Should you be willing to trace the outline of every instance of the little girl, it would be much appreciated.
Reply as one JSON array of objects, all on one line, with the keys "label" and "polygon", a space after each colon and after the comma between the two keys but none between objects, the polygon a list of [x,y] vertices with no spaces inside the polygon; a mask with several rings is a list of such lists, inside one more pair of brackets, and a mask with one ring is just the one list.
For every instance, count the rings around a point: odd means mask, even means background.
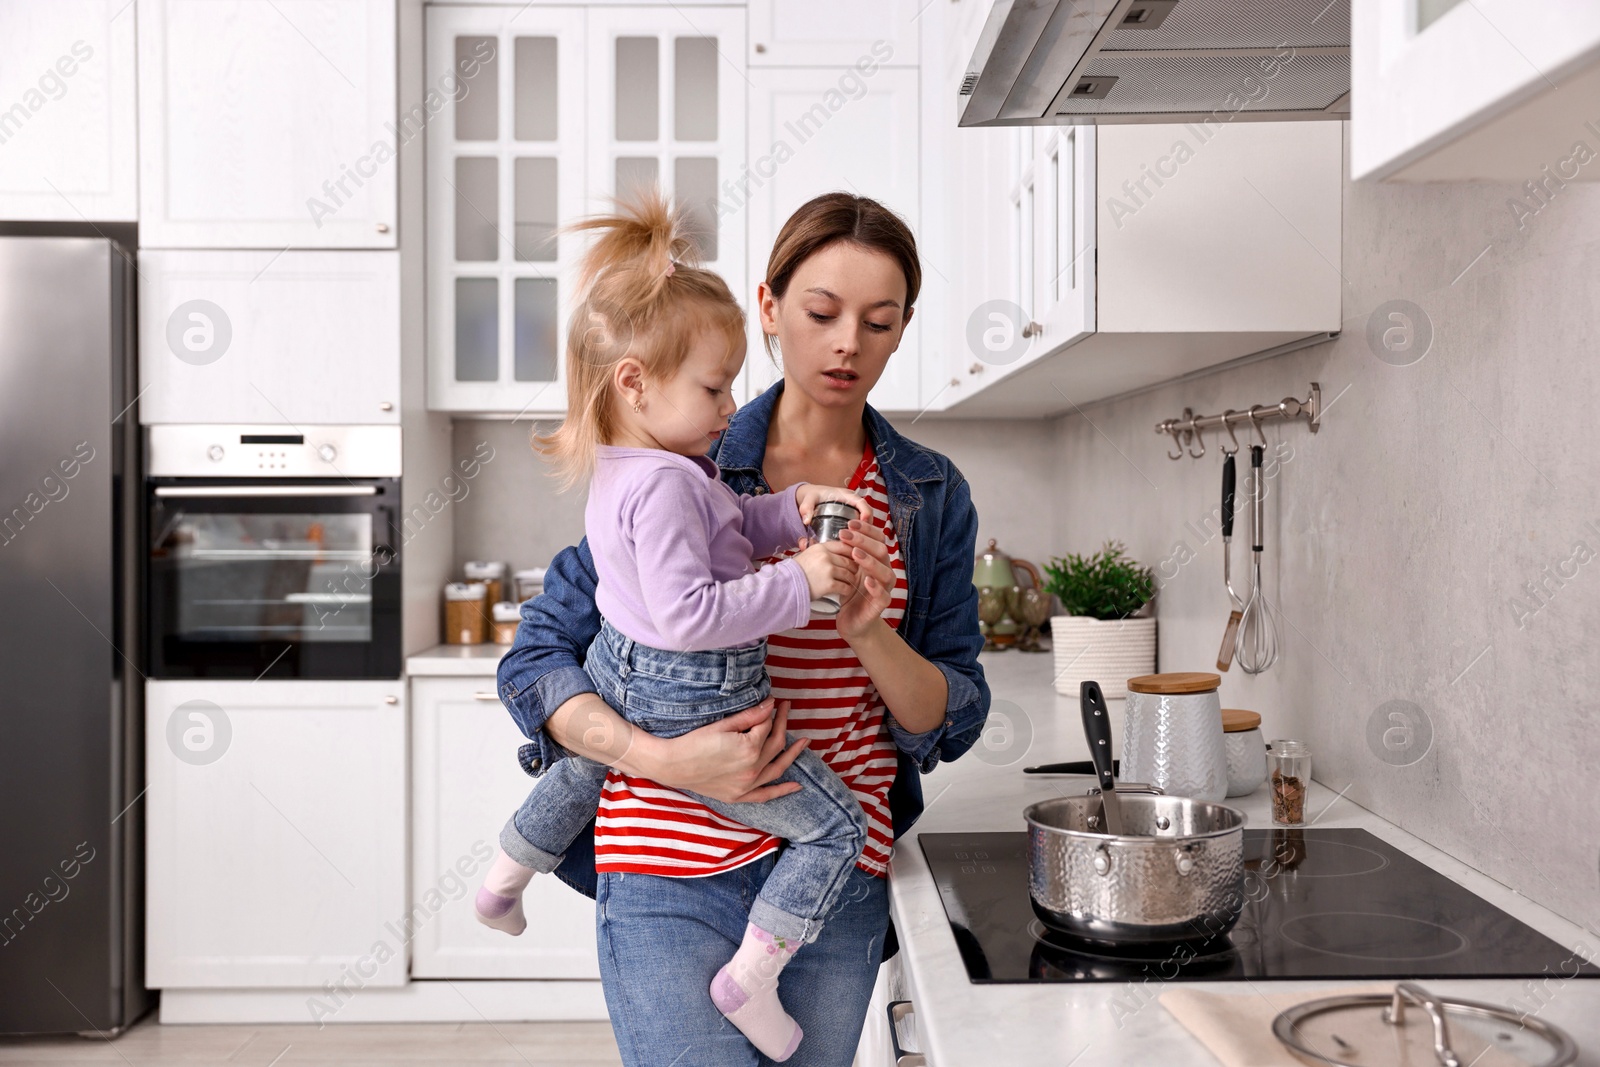
[{"label": "little girl", "polygon": [[[801,482],[771,495],[737,496],[707,456],[735,409],[730,390],[745,358],[744,314],[719,276],[685,262],[692,251],[679,216],[654,192],[612,215],[587,220],[572,228],[598,234],[579,270],[580,303],[567,344],[568,414],[561,428],[535,443],[571,484],[591,476],[584,521],[598,579],[595,601],[605,620],[584,661],[599,694],[630,723],[660,737],[675,737],[767,699],[766,636],[808,623],[812,599],[854,591],[854,565],[840,542],[813,543],[797,555],[755,571],[751,561],[799,543],[818,503],[841,500],[867,516],[869,503],[847,490]],[[778,781],[802,783],[799,791],[762,803],[729,803],[694,795],[721,815],[788,841],[754,903],[742,944],[709,985],[716,1006],[764,1055],[780,1062],[793,1054],[803,1034],[777,998],[778,974],[798,947],[815,939],[866,844],[867,820],[858,800],[817,755],[805,749]],[[573,754],[548,768],[500,834],[500,851],[475,901],[479,921],[514,935],[526,928],[520,897],[535,872],[550,872],[595,813],[608,767]]]}]

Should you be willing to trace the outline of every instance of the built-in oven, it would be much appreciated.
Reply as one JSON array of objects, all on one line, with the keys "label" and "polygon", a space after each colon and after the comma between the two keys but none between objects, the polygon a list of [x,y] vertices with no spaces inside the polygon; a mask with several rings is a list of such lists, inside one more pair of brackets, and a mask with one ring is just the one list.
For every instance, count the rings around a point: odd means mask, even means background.
[{"label": "built-in oven", "polygon": [[153,678],[394,679],[401,674],[400,428],[392,426],[239,426],[161,425],[147,427],[146,470],[147,522],[146,565],[148,675]]}]

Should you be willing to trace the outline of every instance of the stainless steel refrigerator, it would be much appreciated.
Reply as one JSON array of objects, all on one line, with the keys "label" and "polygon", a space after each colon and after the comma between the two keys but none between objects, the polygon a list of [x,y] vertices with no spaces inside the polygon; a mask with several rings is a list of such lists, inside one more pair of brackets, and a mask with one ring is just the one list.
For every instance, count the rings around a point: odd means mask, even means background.
[{"label": "stainless steel refrigerator", "polygon": [[139,645],[139,485],[132,252],[108,239],[79,237],[0,237],[0,812],[0,1033],[116,1031],[136,1020],[150,1005],[143,983],[142,654]]}]

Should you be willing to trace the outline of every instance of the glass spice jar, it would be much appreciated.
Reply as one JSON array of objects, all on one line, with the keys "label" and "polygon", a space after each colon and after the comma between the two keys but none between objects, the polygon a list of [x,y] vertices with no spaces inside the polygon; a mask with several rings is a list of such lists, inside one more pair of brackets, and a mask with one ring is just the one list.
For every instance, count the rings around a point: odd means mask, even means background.
[{"label": "glass spice jar", "polygon": [[504,601],[493,605],[492,612],[491,640],[497,645],[509,645],[514,643],[516,633],[520,620],[520,605],[509,601]]},{"label": "glass spice jar", "polygon": [[1267,760],[1272,800],[1272,820],[1275,825],[1295,826],[1303,824],[1305,815],[1305,800],[1311,779],[1311,755],[1308,747],[1303,741],[1288,739],[1277,739],[1268,746]]}]

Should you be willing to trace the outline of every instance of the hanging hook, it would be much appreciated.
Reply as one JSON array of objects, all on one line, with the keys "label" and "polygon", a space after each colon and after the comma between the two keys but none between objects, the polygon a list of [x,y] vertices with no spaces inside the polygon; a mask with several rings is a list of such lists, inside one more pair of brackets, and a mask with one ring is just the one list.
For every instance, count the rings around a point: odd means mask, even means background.
[{"label": "hanging hook", "polygon": [[1192,448],[1186,450],[1191,458],[1197,459],[1203,457],[1206,453],[1206,447],[1201,428],[1195,423],[1192,411],[1187,415],[1191,426],[1192,438],[1197,441],[1200,447],[1199,453],[1193,451]]},{"label": "hanging hook", "polygon": [[1268,443],[1262,430],[1258,418],[1258,405],[1252,405],[1248,413],[1249,418],[1256,435],[1259,439],[1262,447],[1265,448]]},{"label": "hanging hook", "polygon": [[1231,450],[1219,444],[1219,448],[1225,456],[1237,454],[1240,447],[1230,420],[1232,416],[1236,413],[1234,409],[1227,409],[1222,416],[1223,424],[1233,445]]},{"label": "hanging hook", "polygon": [[1172,438],[1174,443],[1178,450],[1176,453],[1170,451],[1166,454],[1170,460],[1179,460],[1183,457],[1184,451],[1184,446],[1180,437],[1180,433],[1176,423],[1169,425],[1167,431]]}]

